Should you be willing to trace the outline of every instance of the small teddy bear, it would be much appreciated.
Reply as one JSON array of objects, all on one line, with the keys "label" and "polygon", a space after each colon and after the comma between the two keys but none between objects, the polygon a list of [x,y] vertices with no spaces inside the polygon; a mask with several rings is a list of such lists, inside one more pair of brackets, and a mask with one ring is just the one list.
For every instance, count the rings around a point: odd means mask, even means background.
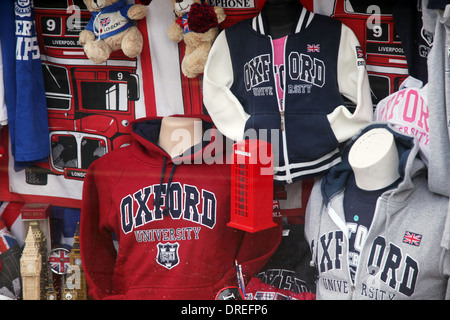
[{"label": "small teddy bear", "polygon": [[141,4],[127,5],[126,0],[82,0],[92,15],[92,16],[85,29],[79,33],[79,41],[89,59],[96,64],[104,63],[113,51],[122,50],[125,55],[131,58],[135,58],[141,53],[143,45],[143,39],[142,35],[138,29],[133,23],[133,21],[143,19],[147,13],[147,7]]},{"label": "small teddy bear", "polygon": [[225,20],[226,16],[222,7],[209,5],[203,0],[172,0],[173,7],[176,17],[169,28],[168,33],[169,39],[177,43],[184,40],[185,46],[185,54],[181,64],[181,68],[184,75],[189,78],[194,78],[203,73],[206,62],[211,46],[218,34],[219,30],[218,25]]}]

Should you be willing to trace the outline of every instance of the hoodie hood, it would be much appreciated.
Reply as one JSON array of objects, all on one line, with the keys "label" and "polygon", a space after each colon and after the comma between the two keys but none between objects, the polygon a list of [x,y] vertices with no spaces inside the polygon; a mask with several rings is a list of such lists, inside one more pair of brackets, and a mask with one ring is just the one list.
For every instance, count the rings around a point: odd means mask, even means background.
[{"label": "hoodie hood", "polygon": [[183,162],[188,162],[193,163],[194,160],[198,162],[202,160],[204,149],[209,145],[217,142],[216,139],[218,132],[209,116],[201,115],[173,115],[170,117],[196,118],[200,118],[202,122],[203,138],[201,143],[196,145],[185,151],[182,155],[173,158],[164,150],[158,145],[158,141],[163,117],[152,117],[135,120],[131,125],[132,127],[132,136],[135,143],[133,151],[137,157],[144,161],[148,161],[160,163],[161,159],[165,158],[167,163],[172,163],[179,164]]},{"label": "hoodie hood", "polygon": [[393,134],[399,156],[399,160],[398,171],[400,175],[400,182],[396,192],[407,190],[412,188],[412,178],[420,172],[426,169],[424,162],[418,156],[419,150],[419,146],[415,138],[398,132],[394,129],[393,125],[383,122],[373,122],[364,128],[350,140],[345,145],[342,152],[342,161],[331,169],[324,177],[321,184],[321,189],[324,201],[327,206],[333,196],[345,188],[348,180],[352,173],[352,169],[348,160],[348,155],[351,148],[356,141],[365,133],[376,128],[384,128]]}]

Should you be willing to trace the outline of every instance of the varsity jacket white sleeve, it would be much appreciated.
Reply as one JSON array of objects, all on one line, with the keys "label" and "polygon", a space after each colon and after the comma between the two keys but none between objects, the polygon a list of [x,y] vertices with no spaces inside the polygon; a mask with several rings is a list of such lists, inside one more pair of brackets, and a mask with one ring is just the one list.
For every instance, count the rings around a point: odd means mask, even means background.
[{"label": "varsity jacket white sleeve", "polygon": [[352,114],[345,106],[341,105],[328,115],[328,118],[332,129],[338,141],[342,142],[347,140],[355,134],[372,119],[373,111],[369,82],[365,64],[363,52],[355,35],[349,27],[342,25],[341,39],[338,58],[338,81],[340,93],[354,103],[357,106]]},{"label": "varsity jacket white sleeve", "polygon": [[204,72],[203,85],[204,102],[207,107],[212,120],[222,134],[235,141],[239,141],[243,139],[245,125],[247,120],[250,116],[244,111],[243,107],[239,101],[231,91],[230,88],[233,83],[233,70],[229,48],[224,30],[217,37],[210,51]]}]

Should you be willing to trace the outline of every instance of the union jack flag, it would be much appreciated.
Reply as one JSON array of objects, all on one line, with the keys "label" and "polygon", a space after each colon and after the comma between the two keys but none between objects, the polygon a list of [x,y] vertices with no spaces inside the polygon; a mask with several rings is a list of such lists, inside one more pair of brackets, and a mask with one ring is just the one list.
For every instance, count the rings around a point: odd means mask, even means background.
[{"label": "union jack flag", "polygon": [[312,44],[314,45],[308,44],[307,47],[307,52],[320,52],[320,44]]},{"label": "union jack flag", "polygon": [[64,249],[58,249],[60,250],[55,250],[51,252],[48,259],[50,266],[55,273],[59,274],[63,274],[67,273],[68,269],[69,269],[70,265],[69,251]]},{"label": "union jack flag", "polygon": [[4,253],[5,252],[10,248],[17,243],[13,236],[11,234],[4,232],[0,231],[0,254]]},{"label": "union jack flag", "polygon": [[357,58],[359,59],[364,58],[364,54],[362,48],[359,46],[356,47]]},{"label": "union jack flag", "polygon": [[17,243],[15,238],[14,237],[8,230],[2,221],[1,219],[0,221],[0,254],[4,253],[6,251]]},{"label": "union jack flag", "polygon": [[105,27],[106,26],[111,22],[111,21],[110,17],[104,17],[106,18],[101,18],[100,21],[101,26]]},{"label": "union jack flag", "polygon": [[407,231],[406,231],[403,239],[403,243],[409,244],[415,246],[419,246],[423,235],[415,233]]},{"label": "union jack flag", "polygon": [[188,14],[186,14],[182,16],[181,21],[182,26],[185,34],[189,33],[190,31],[189,25],[188,22]]}]

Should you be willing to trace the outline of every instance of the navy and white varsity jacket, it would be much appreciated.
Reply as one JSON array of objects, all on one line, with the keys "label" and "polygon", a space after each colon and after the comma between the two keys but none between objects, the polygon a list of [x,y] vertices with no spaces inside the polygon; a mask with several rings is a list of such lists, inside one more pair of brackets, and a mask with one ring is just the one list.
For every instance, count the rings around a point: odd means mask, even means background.
[{"label": "navy and white varsity jacket", "polygon": [[[340,142],[346,141],[364,125],[371,121],[373,110],[367,73],[365,67],[364,55],[356,37],[351,30],[340,22],[331,18],[313,13],[302,7],[298,14],[298,22],[291,34],[287,36],[284,48],[284,68],[274,67],[273,60],[273,40],[266,32],[267,24],[263,9],[258,16],[240,22],[222,31],[216,39],[211,49],[205,69],[203,83],[204,104],[213,121],[222,134],[236,141],[251,137],[253,133],[261,134],[261,129],[267,129],[267,139],[272,143],[275,159],[275,181],[282,183],[290,183],[307,176],[314,176],[324,172],[340,161],[338,146]],[[275,83],[279,73],[285,98],[279,99]],[[352,112],[345,106],[343,96],[353,102],[356,106]]]}]

